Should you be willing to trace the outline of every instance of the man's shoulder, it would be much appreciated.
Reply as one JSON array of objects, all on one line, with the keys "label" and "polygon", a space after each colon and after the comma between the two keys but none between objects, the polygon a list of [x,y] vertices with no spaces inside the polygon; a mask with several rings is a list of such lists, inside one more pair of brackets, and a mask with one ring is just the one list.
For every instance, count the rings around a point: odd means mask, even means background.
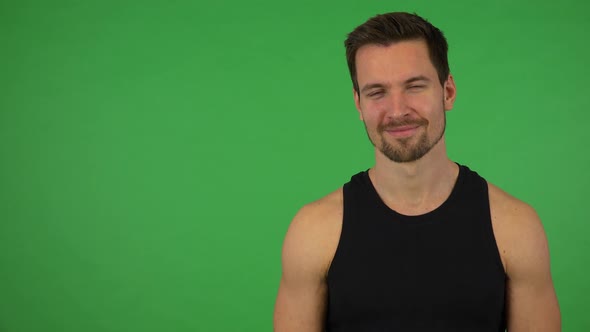
[{"label": "man's shoulder", "polygon": [[301,207],[291,222],[290,229],[294,229],[306,233],[306,235],[315,234],[319,236],[328,236],[334,232],[338,232],[341,225],[343,214],[343,192],[342,187],[317,200],[311,202]]},{"label": "man's shoulder", "polygon": [[488,189],[490,204],[490,208],[492,213],[506,221],[517,222],[524,219],[526,220],[533,219],[538,217],[533,207],[527,203],[517,198],[495,185],[488,182]]},{"label": "man's shoulder", "polygon": [[302,219],[309,220],[312,222],[321,222],[327,218],[330,219],[342,215],[343,205],[343,189],[341,187],[336,190],[324,196],[301,207],[294,219]]},{"label": "man's shoulder", "polygon": [[529,248],[541,248],[546,246],[546,237],[542,223],[537,213],[533,207],[525,202],[511,195],[493,184],[488,183],[488,187],[490,204],[490,209],[496,240],[501,253],[506,270],[509,276],[511,275],[510,266],[520,265],[521,258],[529,252],[535,251]]},{"label": "man's shoulder", "polygon": [[303,269],[310,269],[324,276],[326,275],[332,258],[335,252],[339,240],[342,224],[343,208],[342,187],[321,198],[305,205],[300,209],[292,220],[286,235],[283,247],[283,259],[284,265],[288,264],[298,266]]}]

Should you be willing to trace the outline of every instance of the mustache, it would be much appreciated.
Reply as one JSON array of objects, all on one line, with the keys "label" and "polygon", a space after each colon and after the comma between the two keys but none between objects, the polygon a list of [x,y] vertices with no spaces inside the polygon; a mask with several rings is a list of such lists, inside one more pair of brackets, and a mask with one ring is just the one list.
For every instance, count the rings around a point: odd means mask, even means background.
[{"label": "mustache", "polygon": [[378,125],[378,129],[380,132],[390,130],[394,130],[400,127],[405,126],[423,126],[428,124],[428,121],[425,119],[413,119],[411,120],[407,120],[391,121],[384,123]]}]

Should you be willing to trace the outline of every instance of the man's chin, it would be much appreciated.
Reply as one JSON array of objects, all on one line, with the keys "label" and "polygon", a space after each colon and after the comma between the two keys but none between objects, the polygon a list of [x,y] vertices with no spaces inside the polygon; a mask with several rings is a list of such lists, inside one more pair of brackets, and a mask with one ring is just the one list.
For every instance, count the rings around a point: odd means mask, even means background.
[{"label": "man's chin", "polygon": [[414,145],[410,146],[398,146],[391,144],[385,144],[381,146],[380,152],[385,156],[392,161],[399,163],[409,163],[414,162],[420,160],[423,156],[427,154],[430,149],[423,149],[419,146]]}]

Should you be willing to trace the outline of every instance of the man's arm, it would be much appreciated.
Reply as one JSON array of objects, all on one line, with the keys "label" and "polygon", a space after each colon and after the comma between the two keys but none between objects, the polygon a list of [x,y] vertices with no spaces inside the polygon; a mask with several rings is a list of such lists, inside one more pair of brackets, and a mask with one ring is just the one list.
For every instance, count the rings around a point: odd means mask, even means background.
[{"label": "man's arm", "polygon": [[274,330],[278,332],[299,331],[324,331],[327,295],[326,275],[338,240],[339,234],[337,219],[341,214],[333,208],[320,201],[307,205],[300,210],[293,220],[285,237],[282,254],[282,274],[274,314]]},{"label": "man's arm", "polygon": [[492,217],[501,218],[505,220],[501,237],[505,248],[507,283],[506,303],[507,307],[507,327],[509,332],[561,332],[561,315],[551,275],[549,250],[546,235],[541,222],[536,212],[528,205],[504,193],[500,193],[504,198],[496,201],[504,206],[493,209],[500,212],[495,215],[492,211]]}]

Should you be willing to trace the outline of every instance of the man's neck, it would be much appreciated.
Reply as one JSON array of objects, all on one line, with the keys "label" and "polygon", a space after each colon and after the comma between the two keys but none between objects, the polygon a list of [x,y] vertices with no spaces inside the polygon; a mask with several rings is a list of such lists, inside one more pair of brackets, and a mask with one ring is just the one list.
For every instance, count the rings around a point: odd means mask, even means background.
[{"label": "man's neck", "polygon": [[376,150],[376,165],[368,172],[374,186],[384,202],[392,208],[401,213],[414,214],[419,214],[427,212],[436,208],[446,200],[452,191],[458,175],[458,166],[448,158],[443,140],[430,151],[417,161],[406,163],[397,163],[390,160],[380,152]]}]

